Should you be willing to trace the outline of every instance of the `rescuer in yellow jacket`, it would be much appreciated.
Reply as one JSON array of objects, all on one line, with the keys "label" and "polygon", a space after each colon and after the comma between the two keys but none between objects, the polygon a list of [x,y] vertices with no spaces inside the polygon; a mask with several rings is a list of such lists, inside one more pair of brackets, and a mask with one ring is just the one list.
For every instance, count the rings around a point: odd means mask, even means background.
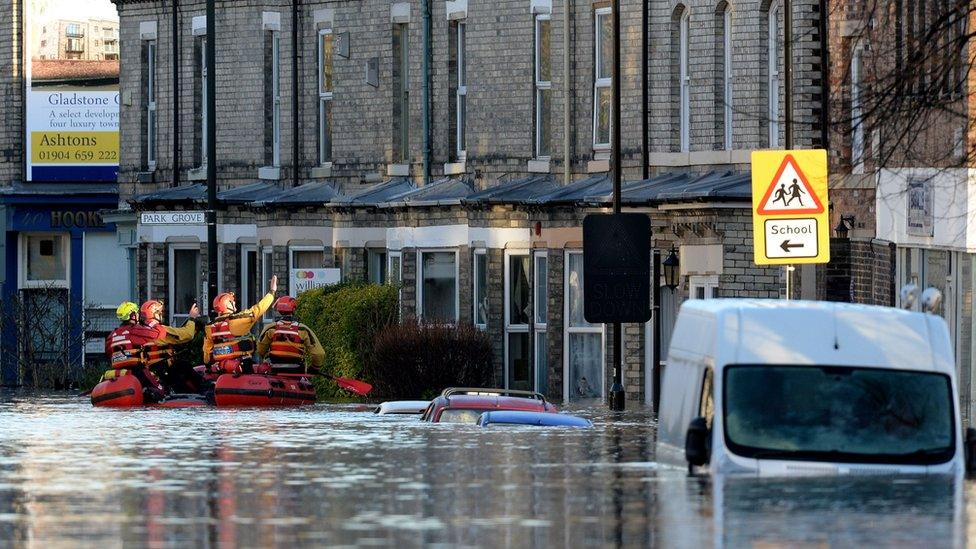
[{"label": "rescuer in yellow jacket", "polygon": [[289,296],[284,296],[275,301],[274,308],[281,318],[264,329],[259,339],[257,352],[263,359],[271,364],[273,373],[303,373],[307,371],[305,362],[312,371],[317,372],[325,361],[325,352],[315,334],[306,326],[293,318],[297,305],[297,300]]},{"label": "rescuer in yellow jacket", "polygon": [[234,293],[222,293],[213,300],[214,309],[218,316],[205,329],[205,336],[203,346],[203,359],[206,365],[216,364],[224,371],[230,373],[240,368],[246,372],[250,372],[252,355],[255,348],[254,339],[250,332],[272,305],[277,287],[277,276],[272,276],[270,283],[270,291],[255,305],[244,311],[238,312]]}]

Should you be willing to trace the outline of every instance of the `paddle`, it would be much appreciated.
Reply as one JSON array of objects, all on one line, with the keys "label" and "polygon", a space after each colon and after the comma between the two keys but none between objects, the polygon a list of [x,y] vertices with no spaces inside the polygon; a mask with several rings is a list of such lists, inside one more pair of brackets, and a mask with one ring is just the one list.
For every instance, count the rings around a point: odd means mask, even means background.
[{"label": "paddle", "polygon": [[320,373],[295,374],[289,373],[284,373],[280,374],[272,374],[281,377],[308,377],[314,375],[320,375],[331,379],[336,382],[339,387],[355,394],[366,397],[372,391],[373,387],[368,383],[363,381],[347,378],[338,377]]}]

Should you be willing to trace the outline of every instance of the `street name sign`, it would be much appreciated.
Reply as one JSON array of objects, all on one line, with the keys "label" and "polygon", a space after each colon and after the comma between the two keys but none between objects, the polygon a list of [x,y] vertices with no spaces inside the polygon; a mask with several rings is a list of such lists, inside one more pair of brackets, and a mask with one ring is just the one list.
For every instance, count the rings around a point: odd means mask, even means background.
[{"label": "street name sign", "polygon": [[589,323],[644,323],[651,319],[650,302],[650,219],[646,214],[630,213],[592,214],[585,217],[583,225],[583,273],[584,317]]},{"label": "street name sign", "polygon": [[143,225],[202,225],[206,223],[206,214],[202,211],[179,211],[171,212],[155,211],[153,212],[142,212],[140,216],[140,223]]},{"label": "street name sign", "polygon": [[780,265],[826,263],[830,261],[828,209],[828,175],[826,150],[757,151],[752,153],[752,175],[754,262],[759,265]]}]

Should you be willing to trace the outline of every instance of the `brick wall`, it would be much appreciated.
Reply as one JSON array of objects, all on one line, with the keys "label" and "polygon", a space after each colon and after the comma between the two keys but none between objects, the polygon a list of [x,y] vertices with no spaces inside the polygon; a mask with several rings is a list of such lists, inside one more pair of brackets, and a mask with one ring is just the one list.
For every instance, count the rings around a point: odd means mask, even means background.
[{"label": "brick wall", "polygon": [[[333,143],[332,177],[351,184],[385,177],[387,164],[393,161],[393,57],[390,1],[366,0],[361,2],[307,1],[301,6],[300,69],[300,177],[309,180],[317,163],[318,121],[316,11],[334,10],[332,32],[349,37],[349,58],[334,56]],[[534,156],[534,18],[527,0],[470,3],[467,15],[468,123],[467,170],[482,186],[527,173],[527,161]],[[289,1],[259,2],[218,2],[218,147],[220,183],[226,186],[255,180],[258,167],[265,164],[264,62],[261,11],[281,14],[282,178],[291,177],[291,14]],[[564,135],[569,132],[574,175],[580,176],[597,155],[593,149],[594,6],[590,0],[554,1],[552,11],[551,57],[552,67],[552,170],[561,170]],[[133,192],[142,157],[140,68],[139,22],[158,22],[159,161],[155,180],[164,183],[172,179],[172,143],[171,37],[169,2],[120,0],[122,48],[123,126],[122,169],[123,195]],[[767,124],[764,67],[766,6],[760,1],[737,2],[733,11],[734,149],[766,147]],[[692,0],[685,5],[690,14],[691,151],[712,151],[716,147],[721,109],[716,106],[716,77],[720,60],[715,54],[720,18],[712,1]],[[672,151],[674,131],[671,68],[673,60],[674,5],[658,2],[649,5],[649,145],[654,154]],[[810,146],[819,136],[819,51],[817,1],[794,1],[796,28],[796,146]],[[450,31],[444,2],[432,1],[431,110],[432,166],[435,177],[454,156],[451,133],[453,128]],[[629,178],[639,175],[640,127],[640,2],[624,1],[622,5],[622,131],[624,164]],[[182,168],[193,168],[195,72],[191,18],[204,14],[203,0],[182,2],[180,21],[181,53]],[[419,177],[422,158],[422,15],[419,2],[410,2],[409,43],[409,162],[412,176]],[[565,80],[562,47],[567,11],[571,7],[570,81]],[[378,59],[379,87],[366,84],[364,75],[367,62]],[[655,172],[694,164],[687,158],[669,157]],[[566,129],[562,112],[570,90],[570,127]]]},{"label": "brick wall", "polygon": [[0,9],[4,15],[0,20],[0,118],[3,122],[0,126],[0,185],[6,185],[13,181],[23,180],[23,159],[24,141],[23,98],[22,33],[21,0],[4,0],[0,5]]}]

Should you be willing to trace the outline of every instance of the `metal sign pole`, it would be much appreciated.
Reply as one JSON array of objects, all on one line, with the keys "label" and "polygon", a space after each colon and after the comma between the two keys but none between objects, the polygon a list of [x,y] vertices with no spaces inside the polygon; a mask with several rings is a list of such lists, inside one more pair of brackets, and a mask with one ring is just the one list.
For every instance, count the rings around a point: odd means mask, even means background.
[{"label": "metal sign pole", "polygon": [[[218,292],[217,199],[216,182],[216,167],[217,163],[216,146],[216,85],[217,73],[215,65],[215,52],[216,48],[215,29],[215,0],[207,0],[206,31],[207,35],[206,56],[207,79],[206,83],[207,93],[207,226],[208,274],[208,302],[211,302]],[[212,303],[205,303],[205,307],[210,306],[211,318],[215,318],[216,314],[212,307]]]},{"label": "metal sign pole", "polygon": [[[611,128],[613,203],[613,213],[618,215],[621,211],[621,182],[622,172],[621,161],[620,102],[620,74],[620,25],[619,0],[612,0],[611,7],[613,51],[612,80],[612,105]],[[612,325],[613,343],[613,383],[610,390],[609,401],[609,409],[615,411],[622,411],[625,407],[625,392],[622,382],[622,324],[615,321]]]}]

